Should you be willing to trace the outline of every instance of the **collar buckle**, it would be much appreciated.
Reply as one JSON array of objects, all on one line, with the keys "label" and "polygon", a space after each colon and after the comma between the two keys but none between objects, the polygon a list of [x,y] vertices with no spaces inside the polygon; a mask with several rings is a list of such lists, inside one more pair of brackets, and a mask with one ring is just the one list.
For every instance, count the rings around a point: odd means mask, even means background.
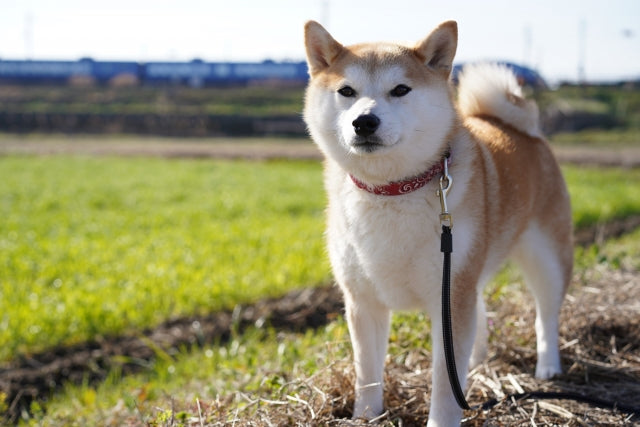
[{"label": "collar buckle", "polygon": [[453,226],[453,222],[452,217],[448,209],[446,197],[451,189],[453,183],[453,179],[448,170],[449,157],[446,157],[443,161],[443,172],[439,180],[439,188],[436,192],[436,195],[439,196],[441,207],[441,213],[439,216],[440,224],[451,229]]}]

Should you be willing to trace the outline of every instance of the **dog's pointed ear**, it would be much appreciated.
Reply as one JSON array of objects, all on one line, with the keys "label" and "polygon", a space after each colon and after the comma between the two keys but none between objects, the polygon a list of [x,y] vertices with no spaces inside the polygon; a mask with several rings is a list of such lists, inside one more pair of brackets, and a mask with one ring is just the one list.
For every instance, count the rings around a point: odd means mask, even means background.
[{"label": "dog's pointed ear", "polygon": [[310,73],[312,77],[319,72],[329,67],[342,50],[343,46],[335,40],[323,26],[314,21],[308,21],[305,25],[305,42],[306,52]]},{"label": "dog's pointed ear", "polygon": [[414,50],[416,54],[423,62],[427,66],[447,77],[448,77],[452,69],[453,60],[456,52],[458,35],[457,23],[454,21],[446,21],[433,30],[429,35],[415,46]]}]

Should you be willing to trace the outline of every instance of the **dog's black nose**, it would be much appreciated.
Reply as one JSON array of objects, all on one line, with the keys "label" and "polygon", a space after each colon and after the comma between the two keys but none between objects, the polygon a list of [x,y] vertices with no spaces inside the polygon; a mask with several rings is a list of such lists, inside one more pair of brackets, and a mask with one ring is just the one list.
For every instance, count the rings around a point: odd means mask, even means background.
[{"label": "dog's black nose", "polygon": [[380,119],[376,115],[372,114],[365,114],[356,118],[352,123],[356,134],[360,136],[366,137],[372,135],[376,131],[380,124]]}]

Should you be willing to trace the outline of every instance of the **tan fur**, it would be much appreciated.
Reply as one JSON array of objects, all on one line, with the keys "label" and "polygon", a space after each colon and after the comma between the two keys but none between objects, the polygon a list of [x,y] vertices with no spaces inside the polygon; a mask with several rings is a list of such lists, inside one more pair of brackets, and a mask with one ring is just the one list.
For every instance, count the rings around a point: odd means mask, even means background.
[{"label": "tan fur", "polygon": [[[488,116],[480,115],[473,117],[467,117],[464,121],[465,127],[475,137],[476,141],[488,150],[495,165],[502,165],[496,169],[498,182],[493,185],[501,190],[494,195],[499,198],[498,202],[486,201],[486,206],[496,206],[488,214],[485,227],[488,230],[500,227],[515,230],[515,237],[519,236],[530,221],[535,220],[547,230],[549,234],[558,240],[558,247],[573,248],[569,195],[562,174],[546,140],[532,137],[498,119]],[[565,286],[569,283],[573,256],[572,251],[565,251],[563,255],[563,264],[567,266],[564,276]],[[507,205],[510,209],[496,209]],[[478,176],[478,182],[485,181]],[[491,192],[490,187],[484,191]],[[483,192],[478,188],[479,194]]]}]

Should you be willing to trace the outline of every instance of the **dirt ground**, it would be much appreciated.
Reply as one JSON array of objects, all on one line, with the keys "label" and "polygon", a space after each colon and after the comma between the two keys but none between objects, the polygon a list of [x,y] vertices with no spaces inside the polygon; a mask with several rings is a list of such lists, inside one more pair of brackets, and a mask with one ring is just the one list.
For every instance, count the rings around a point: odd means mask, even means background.
[{"label": "dirt ground", "polygon": [[[494,353],[486,364],[478,368],[471,377],[469,399],[476,402],[503,395],[519,389],[545,389],[577,391],[590,396],[606,397],[621,404],[638,405],[640,384],[640,272],[596,271],[579,287],[574,287],[565,304],[562,327],[563,345],[562,356],[567,373],[556,380],[545,382],[536,381],[531,375],[534,357],[532,336],[515,331],[514,338],[496,330],[493,339]],[[35,399],[42,399],[66,382],[101,381],[116,365],[126,374],[141,370],[140,364],[123,364],[122,360],[153,360],[158,346],[170,353],[177,348],[203,345],[228,339],[233,322],[238,322],[240,329],[264,321],[284,330],[299,331],[324,325],[343,312],[342,299],[338,289],[328,286],[293,292],[279,299],[261,301],[256,304],[206,316],[171,320],[135,336],[111,337],[72,346],[55,348],[39,354],[23,356],[0,367],[0,390],[8,396],[9,409],[4,421],[12,422]],[[162,141],[126,143],[85,140],[42,142],[22,140],[0,140],[0,153],[41,154],[70,153],[94,155],[116,155],[176,157],[248,158],[258,160],[279,158],[320,159],[320,154],[312,143],[235,143],[231,141],[211,143]],[[529,425],[535,420],[568,425],[618,425],[634,422],[618,412],[599,410],[583,404],[561,402],[503,402],[490,414],[471,414],[465,425]],[[423,424],[427,417],[425,401],[427,378],[415,372],[429,372],[429,355],[414,354],[410,363],[400,366],[388,365],[387,405],[390,411],[379,422],[388,423],[400,419],[404,425]],[[338,364],[328,368],[327,378],[332,382],[317,386],[325,390],[323,407],[316,408],[316,421],[310,420],[306,409],[291,404],[289,418],[303,423],[342,424],[335,420],[347,415],[353,398],[343,391],[352,389],[348,365]],[[628,167],[640,167],[640,149],[629,149],[604,153],[600,150],[562,148],[555,151],[561,162]],[[579,231],[575,243],[585,245],[623,234],[640,226],[640,216]],[[533,325],[533,310],[522,313],[521,301],[507,300],[499,306],[491,307],[497,320],[516,329],[518,325]],[[264,404],[264,417],[282,421],[282,406],[274,413]],[[310,387],[310,401],[319,399]],[[489,421],[497,416],[504,421]]]},{"label": "dirt ground", "polygon": [[[561,355],[564,373],[546,381],[534,379],[535,366],[534,305],[529,294],[518,291],[488,303],[490,332],[489,358],[469,373],[467,398],[471,406],[497,398],[498,404],[491,409],[465,411],[463,426],[619,426],[640,425],[640,290],[640,275],[636,272],[629,272],[594,269],[581,278],[575,278],[564,303],[561,315]],[[238,399],[247,405],[240,413],[233,403],[210,408],[215,425],[314,425],[359,426],[372,424],[349,419],[353,405],[354,374],[351,360],[338,360],[311,378],[297,380],[286,385],[279,396],[271,396],[269,400],[243,395]],[[431,378],[431,355],[420,350],[410,350],[402,357],[388,358],[385,373],[385,412],[376,421],[375,425],[394,426],[424,426],[428,418],[429,386]],[[592,399],[600,399],[636,412],[635,418],[623,411],[565,399],[540,400],[532,399],[517,400],[509,395],[533,391],[569,393]]]},{"label": "dirt ground", "polygon": [[60,135],[43,141],[18,138],[0,141],[0,154],[23,154],[40,155],[63,154],[132,156],[175,158],[210,158],[264,160],[275,159],[321,159],[321,154],[311,142],[303,139],[293,139],[289,142],[285,139],[279,140],[284,142],[271,141],[264,143],[257,139],[246,139],[236,140],[229,138],[206,139],[202,140],[194,139],[146,138],[136,137],[129,139],[123,139],[92,137],[88,136],[79,138],[73,137],[66,139]]},{"label": "dirt ground", "polygon": [[[105,139],[98,137],[70,137],[59,136],[43,141],[27,138],[6,138],[0,141],[0,154],[37,154],[41,155],[58,154],[110,155],[127,156],[142,156],[199,158],[250,159],[258,160],[281,159],[311,159],[320,160],[322,155],[313,143],[307,139],[274,140],[264,143],[254,139],[237,141],[230,138],[204,139],[135,138],[118,140],[114,138]],[[619,147],[610,150],[596,147],[579,147],[563,146],[554,148],[555,155],[561,163],[624,167],[622,168],[640,167],[640,147]]]}]

